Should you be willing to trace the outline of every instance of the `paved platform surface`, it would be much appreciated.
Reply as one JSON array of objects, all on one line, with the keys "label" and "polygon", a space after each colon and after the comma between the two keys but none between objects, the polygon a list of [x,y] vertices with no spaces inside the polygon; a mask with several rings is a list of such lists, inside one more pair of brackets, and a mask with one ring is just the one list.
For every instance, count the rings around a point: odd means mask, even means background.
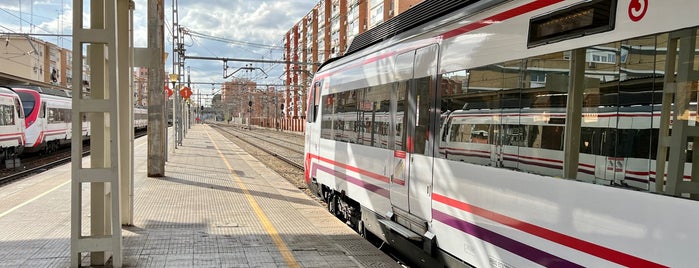
[{"label": "paved platform surface", "polygon": [[[147,178],[146,137],[135,141],[135,162],[134,227],[123,227],[124,267],[399,267],[396,263],[331,215],[320,205],[207,125],[193,125],[180,147],[170,153],[166,168],[166,178]],[[65,165],[46,172],[0,187],[0,267],[70,267],[70,165]],[[89,257],[85,253],[82,266],[89,266]],[[89,200],[85,200],[83,211],[89,212]],[[89,197],[89,186],[83,196]],[[87,235],[88,223],[83,233]]]}]

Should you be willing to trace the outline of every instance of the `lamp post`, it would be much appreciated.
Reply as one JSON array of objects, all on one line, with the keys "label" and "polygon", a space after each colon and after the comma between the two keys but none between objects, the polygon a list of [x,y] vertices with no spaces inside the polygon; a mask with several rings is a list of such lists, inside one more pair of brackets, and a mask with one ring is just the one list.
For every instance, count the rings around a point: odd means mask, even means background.
[{"label": "lamp post", "polygon": [[274,113],[274,120],[275,130],[278,131],[279,131],[279,126],[277,118],[278,117],[277,104],[278,100],[277,98],[277,94],[275,90],[273,99]]},{"label": "lamp post", "polygon": [[[173,94],[173,116],[172,120],[174,129],[174,148],[177,149],[178,136],[177,119],[177,94]],[[173,86],[173,91],[177,92],[176,88],[176,84],[179,79],[179,75],[174,73],[170,74],[169,73],[169,78]]]},{"label": "lamp post", "polygon": [[251,117],[253,101],[252,100],[252,95],[250,95],[250,100],[248,102],[248,118],[247,123],[249,131],[251,128]]},{"label": "lamp post", "polygon": [[199,123],[201,119],[203,111],[203,105],[201,105],[200,94],[200,90],[201,89],[197,88],[197,100],[196,104],[195,111],[197,111],[195,119],[196,123]]}]

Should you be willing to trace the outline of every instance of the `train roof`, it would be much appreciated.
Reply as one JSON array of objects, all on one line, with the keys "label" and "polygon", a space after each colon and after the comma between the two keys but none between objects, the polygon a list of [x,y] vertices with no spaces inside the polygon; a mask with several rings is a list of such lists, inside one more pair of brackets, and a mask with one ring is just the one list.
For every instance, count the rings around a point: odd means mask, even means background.
[{"label": "train roof", "polygon": [[463,1],[426,0],[415,6],[408,9],[404,12],[372,28],[353,39],[345,54],[349,54],[390,38],[419,26],[462,8],[473,4],[480,1],[477,0]]},{"label": "train roof", "polygon": [[0,92],[5,93],[16,94],[16,92],[10,87],[4,86],[0,86]]},{"label": "train roof", "polygon": [[6,87],[16,88],[27,89],[36,91],[43,94],[58,96],[63,97],[71,97],[70,93],[65,90],[60,89],[50,88],[33,85],[9,85]]},{"label": "train roof", "polygon": [[440,27],[451,23],[457,19],[469,16],[510,0],[451,0],[447,1],[443,0],[426,0],[410,8],[404,12],[374,27],[355,37],[351,42],[348,48],[342,56],[329,59],[319,66],[319,71],[326,65],[370,47],[395,38],[399,40],[427,31],[429,29]]}]

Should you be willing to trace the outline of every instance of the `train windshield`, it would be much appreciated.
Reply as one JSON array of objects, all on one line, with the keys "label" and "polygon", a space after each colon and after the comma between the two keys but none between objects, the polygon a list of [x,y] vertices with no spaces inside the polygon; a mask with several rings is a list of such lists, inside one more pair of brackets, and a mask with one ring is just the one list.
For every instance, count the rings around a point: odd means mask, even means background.
[{"label": "train windshield", "polygon": [[33,95],[29,93],[21,92],[17,92],[17,93],[22,101],[24,112],[25,115],[29,115],[34,110],[35,104],[35,99]]}]

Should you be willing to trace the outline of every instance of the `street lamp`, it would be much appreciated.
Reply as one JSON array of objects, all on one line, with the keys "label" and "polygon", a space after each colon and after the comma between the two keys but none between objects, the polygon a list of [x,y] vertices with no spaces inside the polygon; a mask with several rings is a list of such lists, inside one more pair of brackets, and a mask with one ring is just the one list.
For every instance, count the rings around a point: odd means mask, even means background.
[{"label": "street lamp", "polygon": [[173,91],[176,85],[177,80],[179,79],[179,76],[180,75],[172,73],[174,74],[169,74],[169,78],[173,86]]},{"label": "street lamp", "polygon": [[172,74],[169,74],[169,78],[173,86],[173,91],[175,91],[173,102],[173,116],[172,121],[173,119],[174,135],[174,148],[177,149],[178,136],[177,119],[176,121],[177,109],[177,95],[176,84],[179,79],[179,75],[174,73],[170,73]]}]

